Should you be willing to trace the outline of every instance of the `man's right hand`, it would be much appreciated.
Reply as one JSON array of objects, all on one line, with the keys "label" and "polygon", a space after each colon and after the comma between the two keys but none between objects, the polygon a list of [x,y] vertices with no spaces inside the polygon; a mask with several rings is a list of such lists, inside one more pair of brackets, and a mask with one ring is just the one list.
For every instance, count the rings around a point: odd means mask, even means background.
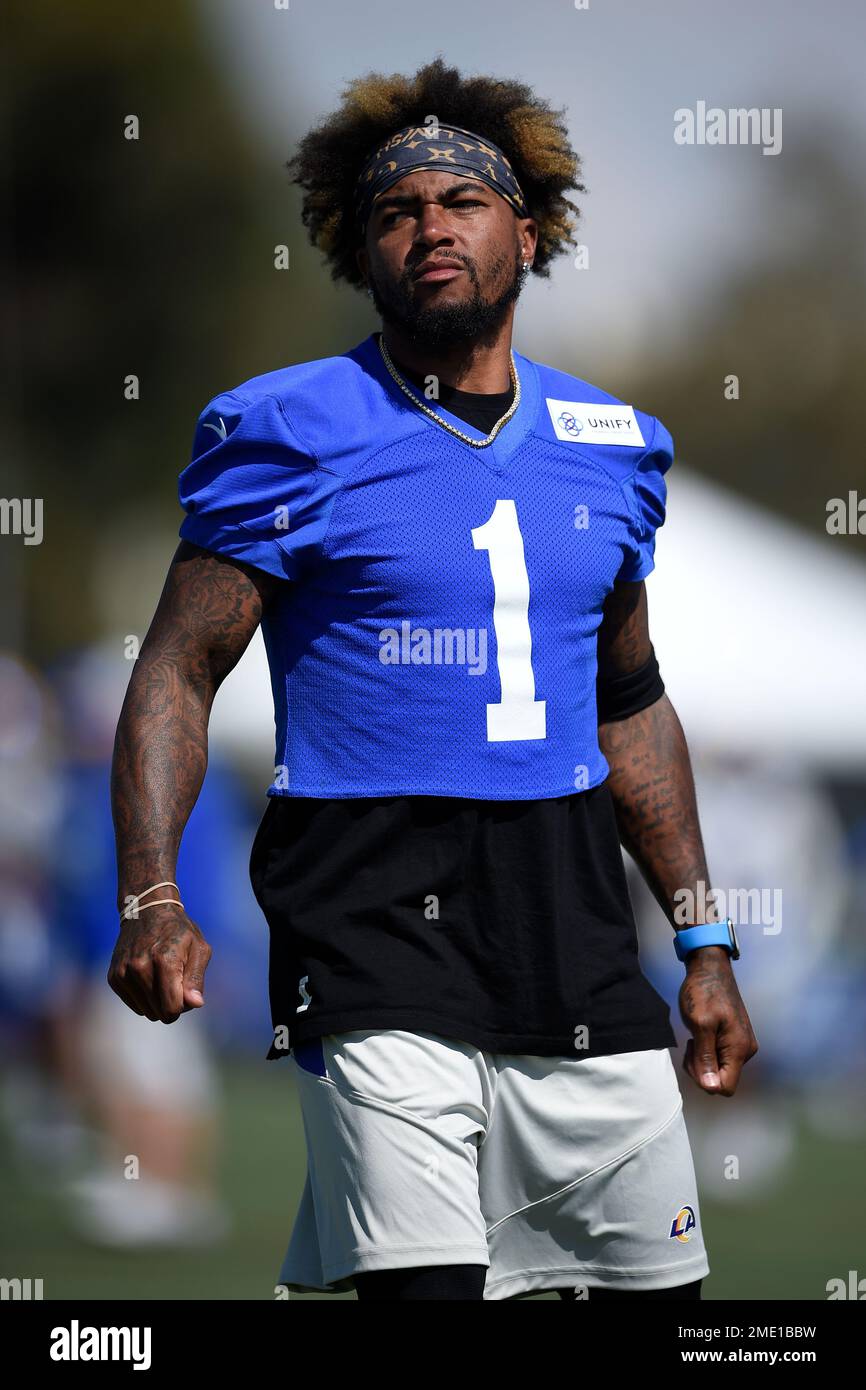
[{"label": "man's right hand", "polygon": [[204,974],[213,952],[197,926],[179,906],[159,906],[142,912],[137,919],[124,921],[121,925],[108,974],[108,983],[128,1007],[151,1020],[170,1024],[177,1020],[181,1013],[204,1005]]},{"label": "man's right hand", "polygon": [[[157,609],[134,665],[117,728],[111,775],[111,801],[117,844],[119,911],[131,887],[172,880],[182,834],[198,796],[207,767],[209,714],[219,686],[243,654],[258,627],[265,607],[286,582],[244,563],[181,541],[172,560]],[[212,949],[180,906],[144,903],[136,920],[122,921],[107,983],[132,1010],[156,1022],[173,1023],[182,1012],[202,1006],[204,974]]]}]

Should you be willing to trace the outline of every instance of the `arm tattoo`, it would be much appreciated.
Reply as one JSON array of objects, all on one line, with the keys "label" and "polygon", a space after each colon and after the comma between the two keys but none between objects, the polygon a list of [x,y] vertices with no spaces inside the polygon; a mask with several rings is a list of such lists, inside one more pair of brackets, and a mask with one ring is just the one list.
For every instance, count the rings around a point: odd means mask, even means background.
[{"label": "arm tattoo", "polygon": [[657,702],[627,719],[599,726],[599,743],[610,767],[609,785],[612,793],[622,842],[635,860],[670,921],[674,924],[675,892],[687,888],[695,894],[700,881],[709,894],[709,879],[699,823],[693,778],[685,739],[678,717],[666,694]]},{"label": "arm tattoo", "polygon": [[[626,719],[599,725],[599,744],[610,768],[609,785],[613,798],[622,843],[635,860],[658,902],[674,925],[675,892],[686,887],[695,893],[698,882],[703,882],[709,894],[709,880],[699,824],[693,777],[683,730],[668,696],[664,695],[653,704]],[[598,640],[599,670],[612,675],[634,671],[651,656],[645,583],[617,583],[606,599]]]},{"label": "arm tattoo", "polygon": [[111,774],[111,794],[117,849],[119,911],[128,896],[161,879],[173,879],[181,834],[200,791],[207,764],[207,727],[213,700],[219,685],[241,657],[260,622],[264,605],[280,583],[275,577],[183,542],[174,555],[155,614],[132,673],[117,728]]}]

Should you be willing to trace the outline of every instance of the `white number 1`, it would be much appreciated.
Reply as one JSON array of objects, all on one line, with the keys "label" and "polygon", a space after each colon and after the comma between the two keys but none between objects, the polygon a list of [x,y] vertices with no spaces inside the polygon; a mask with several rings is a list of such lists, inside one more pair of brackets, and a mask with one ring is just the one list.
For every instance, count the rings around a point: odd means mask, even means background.
[{"label": "white number 1", "polygon": [[546,738],[546,702],[535,700],[535,682],[531,661],[532,640],[528,617],[529,597],[529,579],[526,567],[523,538],[520,529],[514,501],[498,499],[488,521],[471,531],[475,549],[488,551],[494,591],[493,621],[497,645],[497,662],[502,696],[499,702],[487,704],[487,741],[513,741]]}]

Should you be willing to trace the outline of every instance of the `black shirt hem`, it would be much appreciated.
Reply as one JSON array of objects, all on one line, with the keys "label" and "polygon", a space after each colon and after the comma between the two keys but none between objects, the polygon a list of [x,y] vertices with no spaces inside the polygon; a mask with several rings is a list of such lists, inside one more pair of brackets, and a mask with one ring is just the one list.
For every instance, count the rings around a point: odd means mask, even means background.
[{"label": "black shirt hem", "polygon": [[[292,1046],[331,1033],[368,1029],[395,1029],[436,1033],[459,1040],[484,1051],[524,1055],[563,1056],[589,1058],[632,1051],[678,1047],[676,1037],[669,1024],[614,1031],[590,1030],[595,1044],[585,1049],[575,1049],[573,1035],[502,1033],[453,1017],[405,1009],[383,1010],[379,1008],[371,1011],[353,1010],[322,1014],[293,1030]],[[272,1043],[265,1060],[279,1060],[289,1055],[290,1049],[278,1048]]]}]

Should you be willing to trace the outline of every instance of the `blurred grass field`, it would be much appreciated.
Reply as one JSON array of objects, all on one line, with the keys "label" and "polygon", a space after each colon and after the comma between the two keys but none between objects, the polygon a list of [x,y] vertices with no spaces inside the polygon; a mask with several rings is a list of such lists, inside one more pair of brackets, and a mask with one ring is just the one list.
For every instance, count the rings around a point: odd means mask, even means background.
[{"label": "blurred grass field", "polygon": [[[220,1171],[222,1192],[233,1214],[233,1231],[221,1245],[190,1251],[113,1252],[87,1245],[68,1227],[60,1179],[53,1185],[51,1172],[22,1161],[5,1131],[0,1140],[0,1182],[4,1196],[1,1275],[43,1279],[45,1299],[271,1300],[306,1172],[303,1132],[290,1070],[279,1064],[265,1066],[257,1061],[220,1064],[225,1103]],[[752,1203],[720,1205],[701,1195],[701,1207],[712,1272],[703,1283],[706,1300],[824,1300],[826,1279],[855,1267],[866,1275],[866,1253],[861,1146],[856,1142],[822,1138],[802,1122],[797,1124],[794,1161],[769,1194]],[[291,1294],[292,1298],[355,1298],[351,1295]]]}]

